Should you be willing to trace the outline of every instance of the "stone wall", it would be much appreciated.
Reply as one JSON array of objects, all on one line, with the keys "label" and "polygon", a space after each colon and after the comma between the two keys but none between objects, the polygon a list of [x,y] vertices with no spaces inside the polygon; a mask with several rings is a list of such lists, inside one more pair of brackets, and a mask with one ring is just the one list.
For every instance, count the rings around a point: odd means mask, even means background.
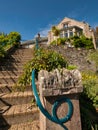
[{"label": "stone wall", "polygon": [[79,49],[79,48],[66,47],[65,45],[63,46],[46,46],[48,45],[44,46],[46,45],[42,46],[43,48],[56,51],[61,54],[65,57],[65,61],[66,59],[70,65],[76,65],[78,70],[82,72],[89,71],[97,72],[96,71],[95,63],[92,61],[88,59],[88,55],[96,50]]}]

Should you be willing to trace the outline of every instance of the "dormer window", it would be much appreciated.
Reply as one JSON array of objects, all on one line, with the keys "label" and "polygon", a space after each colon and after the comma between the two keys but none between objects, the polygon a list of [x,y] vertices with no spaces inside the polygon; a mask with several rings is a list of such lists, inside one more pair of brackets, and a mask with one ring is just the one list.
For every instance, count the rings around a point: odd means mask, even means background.
[{"label": "dormer window", "polygon": [[63,23],[63,28],[68,28],[68,23],[64,24]]}]

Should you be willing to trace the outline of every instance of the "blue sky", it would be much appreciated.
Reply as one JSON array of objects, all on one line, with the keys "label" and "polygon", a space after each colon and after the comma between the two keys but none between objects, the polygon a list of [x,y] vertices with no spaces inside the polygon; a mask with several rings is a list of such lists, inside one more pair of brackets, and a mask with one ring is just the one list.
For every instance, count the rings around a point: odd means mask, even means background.
[{"label": "blue sky", "polygon": [[12,31],[16,31],[20,33],[22,37],[23,40],[28,40],[33,39],[36,35],[36,34],[40,32],[41,35],[43,36],[47,35],[48,30],[50,29],[52,25],[58,24],[64,17],[68,17],[73,18],[80,21],[85,21],[89,23],[92,27],[94,27],[98,26],[98,0],[0,0],[0,32],[3,32],[8,33]]}]

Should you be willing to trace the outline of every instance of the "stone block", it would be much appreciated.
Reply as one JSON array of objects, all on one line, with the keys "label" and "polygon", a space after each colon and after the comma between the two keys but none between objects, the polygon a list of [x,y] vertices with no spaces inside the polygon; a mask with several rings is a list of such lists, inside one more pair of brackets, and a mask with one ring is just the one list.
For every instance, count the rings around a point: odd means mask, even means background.
[{"label": "stone block", "polygon": [[[51,116],[52,114],[52,107],[55,101],[64,97],[65,98],[69,98],[73,105],[73,114],[71,118],[68,122],[64,123],[64,124],[68,129],[69,130],[81,130],[81,121],[80,116],[79,99],[79,95],[83,90],[82,83],[81,78],[82,80],[80,72],[77,70],[71,70],[71,71],[64,68],[60,70],[57,69],[51,72],[46,72],[48,71],[42,70],[40,71],[38,77],[39,86],[40,96],[41,101],[46,110],[48,111]],[[40,112],[40,130],[65,130],[61,126],[53,122],[48,119]],[[65,117],[69,110],[68,103],[64,102],[57,108],[57,115],[59,119]]]}]

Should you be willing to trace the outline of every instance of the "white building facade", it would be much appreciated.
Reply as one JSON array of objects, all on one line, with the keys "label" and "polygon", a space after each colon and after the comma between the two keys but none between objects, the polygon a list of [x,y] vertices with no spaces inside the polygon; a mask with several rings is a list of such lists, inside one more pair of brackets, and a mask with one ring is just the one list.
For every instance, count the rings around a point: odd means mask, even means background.
[{"label": "white building facade", "polygon": [[[92,38],[93,40],[94,47],[96,50],[96,43],[94,34],[93,29],[91,29],[90,25],[88,23],[84,22],[77,21],[73,19],[68,18],[64,18],[56,27],[60,30],[60,35],[58,37],[64,38],[63,37],[69,38],[75,35],[76,34],[79,36],[83,34],[84,35],[89,38]],[[55,38],[51,30],[50,30],[48,34],[48,43],[52,42]]]}]

